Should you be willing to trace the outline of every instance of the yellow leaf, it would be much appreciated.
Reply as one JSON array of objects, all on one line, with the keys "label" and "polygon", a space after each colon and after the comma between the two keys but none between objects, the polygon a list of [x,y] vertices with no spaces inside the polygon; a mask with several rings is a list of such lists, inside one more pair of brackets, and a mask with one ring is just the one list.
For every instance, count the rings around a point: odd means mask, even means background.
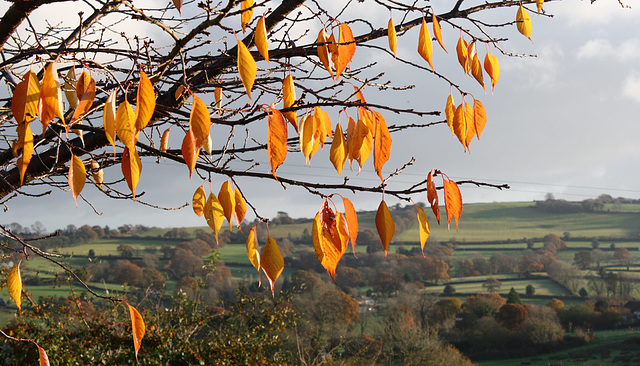
[{"label": "yellow leaf", "polygon": [[470,72],[471,68],[469,64],[468,57],[468,46],[465,40],[461,37],[460,37],[456,47],[457,54],[458,60],[464,71],[467,75]]},{"label": "yellow leaf", "polygon": [[[283,82],[283,98],[284,108],[289,108],[297,106],[295,105],[296,98],[294,84],[292,75],[288,74],[285,78]],[[298,132],[297,115],[296,111],[289,111],[284,113],[285,118],[292,124],[297,134]]]},{"label": "yellow leaf", "polygon": [[393,219],[386,203],[383,199],[378,208],[375,219],[376,228],[381,240],[384,250],[386,258],[387,255],[387,250],[395,231],[395,225]]},{"label": "yellow leaf", "polygon": [[463,207],[461,194],[459,188],[456,183],[452,180],[447,179],[443,177],[444,192],[445,202],[445,206],[447,215],[448,227],[450,230],[450,223],[452,218],[455,218],[456,227],[456,231],[458,231],[458,225],[461,213]]},{"label": "yellow leaf", "polygon": [[167,151],[168,147],[169,137],[170,131],[170,127],[169,127],[162,133],[160,147],[160,151],[165,152]]},{"label": "yellow leaf", "polygon": [[18,314],[21,314],[21,300],[23,284],[22,283],[20,268],[21,261],[20,259],[19,263],[12,268],[7,278],[7,288],[10,298],[16,303],[18,310]]},{"label": "yellow leaf", "polygon": [[284,259],[278,247],[275,239],[268,235],[267,241],[262,253],[261,260],[261,266],[269,281],[273,297],[274,294],[274,284],[283,271],[284,265]]},{"label": "yellow leaf", "polygon": [[223,209],[223,212],[225,217],[229,223],[230,229],[232,232],[232,218],[234,214],[236,204],[235,199],[235,195],[229,181],[225,181],[222,185],[218,194],[218,199]]},{"label": "yellow leaf", "polygon": [[77,197],[81,192],[85,184],[86,178],[86,169],[84,164],[80,158],[73,154],[69,167],[68,178],[68,184],[70,188],[75,202],[77,207]]},{"label": "yellow leaf", "polygon": [[126,146],[122,154],[121,167],[124,177],[132,193],[134,201],[135,199],[135,189],[138,183],[141,172],[142,166],[140,158],[135,148],[130,149]]},{"label": "yellow leaf", "polygon": [[18,125],[17,129],[18,137],[18,144],[22,150],[21,157],[17,161],[17,165],[19,170],[20,178],[20,184],[22,185],[24,181],[24,177],[27,169],[32,157],[34,149],[34,141],[32,132],[28,123],[25,122]]},{"label": "yellow leaf", "polygon": [[441,26],[440,28],[439,22],[434,12],[432,15],[432,16],[433,29],[434,35],[436,39],[444,51],[448,53],[446,49],[443,44],[442,37]]},{"label": "yellow leaf", "polygon": [[128,308],[130,313],[130,317],[132,325],[132,332],[136,362],[138,361],[138,352],[141,346],[141,342],[144,336],[146,331],[146,327],[143,319],[141,315],[138,310],[134,307],[125,302]]},{"label": "yellow leaf", "polygon": [[255,60],[246,46],[241,40],[237,40],[238,46],[237,65],[239,73],[247,94],[252,101],[251,90],[255,80],[257,72],[257,66]]},{"label": "yellow leaf", "polygon": [[429,235],[430,230],[426,214],[422,208],[416,205],[418,222],[419,228],[419,235],[421,246],[422,251],[424,255],[424,247]]},{"label": "yellow leaf", "polygon": [[194,193],[192,200],[192,206],[194,213],[198,216],[203,216],[206,202],[205,195],[205,191],[203,187],[204,186],[199,186]]},{"label": "yellow leaf", "polygon": [[339,122],[336,127],[336,131],[331,145],[330,154],[330,160],[334,166],[340,176],[347,158],[346,143],[342,129]]},{"label": "yellow leaf", "polygon": [[12,97],[11,108],[15,119],[18,124],[25,122],[29,123],[35,119],[39,114],[40,84],[35,73],[30,70],[23,76],[23,80],[17,84]]},{"label": "yellow leaf", "polygon": [[455,112],[455,102],[454,102],[452,94],[450,94],[447,99],[445,109],[446,120],[448,125],[450,128],[453,135],[455,135],[455,130],[454,132],[453,124]]},{"label": "yellow leaf", "polygon": [[277,179],[275,172],[280,165],[282,165],[286,157],[287,151],[287,145],[288,133],[286,120],[280,111],[276,109],[271,105],[268,109],[268,130],[267,143],[269,163],[273,176]]},{"label": "yellow leaf", "polygon": [[536,3],[538,15],[539,15],[542,10],[543,10],[543,6],[544,0],[536,0]]},{"label": "yellow leaf", "polygon": [[218,235],[225,219],[224,215],[224,211],[219,201],[213,193],[210,194],[205,204],[204,215],[208,225],[212,230],[216,239],[216,242],[219,246]]},{"label": "yellow leaf", "polygon": [[115,153],[116,124],[116,97],[117,91],[113,91],[109,96],[105,102],[103,113],[103,125],[105,133],[107,139],[112,145],[114,149],[114,155]]},{"label": "yellow leaf", "polygon": [[355,135],[354,149],[356,149],[354,152],[354,158],[359,164],[360,171],[364,164],[369,157],[371,153],[373,140],[373,132],[370,127],[371,123],[366,119],[360,119],[357,124]]},{"label": "yellow leaf", "polygon": [[65,82],[64,87],[64,92],[67,100],[69,104],[70,109],[74,109],[78,106],[79,100],[76,91],[76,85],[77,81],[75,73],[75,65],[72,66],[67,73]]},{"label": "yellow leaf", "polygon": [[117,136],[123,144],[131,149],[133,149],[136,143],[135,138],[135,130],[134,132],[135,124],[135,113],[133,109],[127,100],[124,100],[118,107],[116,113],[115,123]]},{"label": "yellow leaf", "polygon": [[427,176],[427,201],[429,202],[433,212],[437,220],[438,224],[440,224],[439,210],[438,197],[436,188],[434,180],[434,170],[432,169]]},{"label": "yellow leaf", "polygon": [[352,163],[354,159],[354,155],[355,149],[354,145],[355,143],[355,134],[357,126],[352,117],[348,117],[348,124],[346,140],[347,148],[347,153],[351,170],[352,168]]},{"label": "yellow leaf", "polygon": [[299,137],[301,150],[306,160],[306,164],[309,164],[311,158],[317,150],[319,144],[318,139],[314,138],[315,133],[316,119],[315,115],[308,115],[307,117],[302,119],[302,122],[300,126],[300,133]]},{"label": "yellow leaf", "polygon": [[103,170],[100,166],[95,160],[91,159],[91,163],[92,177],[94,181],[98,187],[102,187],[104,173]]},{"label": "yellow leaf", "polygon": [[390,18],[388,22],[388,41],[390,50],[393,52],[395,58],[396,56],[397,41],[397,37],[395,28],[392,17]]},{"label": "yellow leaf", "polygon": [[419,35],[418,48],[418,52],[430,65],[433,71],[434,69],[432,59],[432,55],[433,49],[431,38],[428,29],[426,21],[423,17]]},{"label": "yellow leaf", "polygon": [[479,100],[475,100],[473,105],[474,117],[474,121],[477,138],[479,139],[482,132],[486,124],[487,118],[485,109],[483,105]]},{"label": "yellow leaf", "polygon": [[268,63],[269,61],[268,40],[267,35],[264,16],[262,16],[258,21],[254,32],[255,36],[255,43],[259,53]]},{"label": "yellow leaf", "polygon": [[524,7],[521,5],[518,9],[516,19],[517,27],[518,31],[532,41],[530,37],[532,30],[531,19]]},{"label": "yellow leaf", "polygon": [[95,81],[87,72],[83,72],[78,79],[76,86],[76,93],[79,100],[78,104],[75,110],[72,118],[70,124],[71,125],[84,116],[90,109],[92,105],[96,95],[96,85]]},{"label": "yellow leaf", "polygon": [[473,122],[473,112],[469,115],[465,113],[467,109],[466,106],[468,106],[470,110],[471,108],[468,104],[464,102],[457,107],[455,112],[453,125],[455,134],[461,143],[464,147],[466,152],[467,144],[466,144],[468,129],[468,124]]},{"label": "yellow leaf", "polygon": [[482,86],[486,93],[486,89],[484,83],[482,69],[477,53],[472,56],[474,57],[473,58],[471,64],[471,71],[473,76],[478,83]]},{"label": "yellow leaf", "polygon": [[213,146],[212,145],[212,139],[210,134],[209,134],[206,139],[203,146],[204,151],[209,155],[211,155]]},{"label": "yellow leaf", "polygon": [[356,50],[356,44],[351,29],[347,24],[341,23],[339,27],[339,37],[337,47],[338,60],[335,62],[336,72],[336,80],[338,80],[343,71],[344,71],[354,55]]},{"label": "yellow leaf", "polygon": [[201,99],[193,94],[193,103],[190,115],[189,125],[195,139],[195,149],[198,150],[203,147],[209,136],[211,124],[211,118],[207,107]]},{"label": "yellow leaf", "polygon": [[189,170],[189,177],[191,177],[196,165],[197,160],[199,155],[199,150],[196,146],[196,140],[191,129],[187,131],[181,146],[181,150],[185,163]]},{"label": "yellow leaf", "polygon": [[244,34],[246,27],[251,20],[253,13],[254,0],[243,0],[241,3],[241,8],[242,12],[241,17],[241,26]]},{"label": "yellow leaf", "polygon": [[382,181],[384,182],[384,178],[382,176],[382,167],[389,160],[392,141],[391,136],[385,121],[381,114],[375,111],[372,114],[377,122],[376,125],[377,129],[373,151],[374,163],[374,167],[376,172]]},{"label": "yellow leaf", "polygon": [[143,130],[148,124],[151,119],[155,109],[156,103],[156,98],[153,86],[146,73],[141,70],[140,73],[140,79],[137,91],[136,108],[135,127],[137,131]]},{"label": "yellow leaf", "polygon": [[248,233],[246,241],[246,250],[248,258],[253,266],[258,272],[259,278],[261,283],[260,269],[261,271],[260,254],[259,247],[256,232],[256,225],[251,227]]},{"label": "yellow leaf", "polygon": [[246,201],[239,189],[234,190],[235,201],[234,216],[238,229],[241,230],[241,225],[243,220],[244,220],[247,209],[246,205]]},{"label": "yellow leaf", "polygon": [[351,241],[353,253],[355,256],[355,247],[356,241],[358,234],[358,223],[357,214],[354,206],[350,200],[344,197],[342,197],[344,207],[345,211],[345,217],[348,229],[350,241]]},{"label": "yellow leaf", "polygon": [[53,118],[58,117],[64,125],[65,121],[62,111],[62,105],[61,86],[57,70],[56,62],[51,62],[46,66],[41,87],[40,93],[39,114],[41,122],[43,126],[43,131],[45,131],[49,123]]},{"label": "yellow leaf", "polygon": [[39,361],[39,366],[50,366],[50,363],[47,354],[45,350],[39,346],[36,347],[38,347]]},{"label": "yellow leaf", "polygon": [[314,113],[316,126],[315,131],[316,137],[323,148],[327,136],[332,137],[331,122],[327,112],[321,110],[317,105],[314,109]]},{"label": "yellow leaf", "polygon": [[499,77],[500,73],[499,65],[497,57],[492,54],[487,53],[484,61],[484,66],[485,70],[491,79],[492,93],[495,86],[498,82]]},{"label": "yellow leaf", "polygon": [[316,41],[318,45],[317,50],[318,57],[323,65],[330,73],[333,78],[334,76],[331,65],[329,61],[329,47],[328,43],[330,38],[325,29],[324,26],[319,33]]}]

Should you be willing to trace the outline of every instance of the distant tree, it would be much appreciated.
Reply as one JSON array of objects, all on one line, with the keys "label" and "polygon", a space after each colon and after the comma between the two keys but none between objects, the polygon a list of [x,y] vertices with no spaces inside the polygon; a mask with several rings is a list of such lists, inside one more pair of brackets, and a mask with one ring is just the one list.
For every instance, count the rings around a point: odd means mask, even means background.
[{"label": "distant tree", "polygon": [[387,296],[391,295],[399,289],[400,282],[398,276],[392,273],[384,271],[379,271],[375,278],[371,284],[372,284],[374,292],[377,292]]},{"label": "distant tree", "polygon": [[93,258],[95,258],[95,253],[94,249],[90,249],[88,252],[88,257]]},{"label": "distant tree", "polygon": [[612,296],[616,294],[617,285],[618,281],[618,274],[611,272],[607,272],[604,276],[604,280],[606,288],[607,294],[607,296]]},{"label": "distant tree", "polygon": [[598,249],[600,247],[600,243],[597,239],[593,239],[591,243],[592,248],[594,249]]},{"label": "distant tree", "polygon": [[616,248],[616,244],[612,242],[610,245],[610,249],[612,249],[612,250]]},{"label": "distant tree", "polygon": [[113,283],[125,284],[137,286],[143,274],[143,270],[137,265],[132,263],[128,260],[117,260],[112,266],[110,271]]},{"label": "distant tree", "polygon": [[621,264],[626,265],[628,272],[630,266],[632,262],[632,256],[629,250],[625,248],[617,248],[614,253],[613,257],[621,263]]},{"label": "distant tree", "polygon": [[98,238],[102,238],[105,237],[106,234],[104,229],[100,226],[99,225],[95,225],[91,227],[94,232],[98,235]]},{"label": "distant tree", "polygon": [[608,300],[603,298],[598,298],[600,299],[597,299],[594,305],[594,310],[601,312],[608,310],[611,306],[609,301]]},{"label": "distant tree", "polygon": [[544,270],[544,265],[541,261],[541,257],[535,253],[531,252],[525,252],[521,258],[518,265],[520,272],[524,273],[539,272]]},{"label": "distant tree", "polygon": [[455,318],[456,314],[461,310],[462,306],[462,301],[457,298],[444,298],[435,303],[432,312],[432,318],[439,322]]},{"label": "distant tree", "polygon": [[465,311],[474,315],[478,318],[489,316],[493,317],[500,307],[506,303],[506,300],[501,296],[497,294],[481,294],[479,295],[471,296],[467,297],[464,303],[464,307]]},{"label": "distant tree", "polygon": [[162,273],[156,269],[147,267],[142,269],[142,274],[140,279],[137,285],[142,288],[151,288],[157,290],[161,289],[165,286],[166,280]]},{"label": "distant tree", "polygon": [[168,259],[171,257],[173,250],[174,249],[170,246],[166,244],[163,244],[160,250],[161,251],[163,255],[163,259]]},{"label": "distant tree", "polygon": [[132,258],[134,253],[134,249],[131,245],[122,243],[124,244],[120,244],[117,248],[118,253],[119,252],[121,257],[128,258]]},{"label": "distant tree", "polygon": [[336,281],[338,282],[338,286],[345,291],[350,288],[358,288],[364,284],[362,273],[358,269],[341,265],[337,267],[336,274]]},{"label": "distant tree", "polygon": [[607,253],[600,249],[592,249],[591,251],[593,260],[596,264],[597,268],[601,268],[601,262],[606,261],[609,257]]},{"label": "distant tree", "polygon": [[502,283],[497,279],[492,277],[485,280],[485,281],[482,285],[483,288],[488,292],[493,294],[499,291],[502,285]]},{"label": "distant tree", "polygon": [[195,276],[201,274],[204,263],[201,258],[194,255],[191,251],[180,248],[176,248],[172,255],[168,268],[169,271],[174,278],[181,278],[185,276]]},{"label": "distant tree", "polygon": [[35,223],[31,225],[31,231],[34,235],[38,236],[42,236],[46,234],[47,232],[46,228],[40,221],[36,221]]},{"label": "distant tree", "polygon": [[515,270],[516,264],[511,256],[504,254],[495,254],[490,257],[489,262],[492,269],[492,273],[497,274],[502,274],[513,273]]},{"label": "distant tree", "polygon": [[574,254],[574,264],[576,264],[579,268],[583,270],[588,268],[593,262],[593,258],[590,250],[580,250]]},{"label": "distant tree", "polygon": [[554,234],[549,234],[543,237],[543,247],[553,253],[555,253],[559,250],[566,249],[566,245],[565,241],[561,239],[558,235]]},{"label": "distant tree", "polygon": [[503,305],[495,315],[495,320],[506,328],[510,330],[514,330],[519,328],[524,322],[527,318],[528,314],[527,310],[522,304],[508,303]]},{"label": "distant tree", "polygon": [[509,292],[507,298],[507,303],[520,304],[522,304],[522,301],[519,295],[515,289],[515,288],[512,287]]},{"label": "distant tree", "polygon": [[579,291],[579,295],[584,298],[588,297],[588,292],[583,286]]},{"label": "distant tree", "polygon": [[199,283],[197,279],[191,276],[182,276],[178,281],[175,287],[175,294],[183,293],[186,297],[190,299],[194,299],[197,295],[199,291],[200,287]]},{"label": "distant tree", "polygon": [[442,294],[446,296],[450,296],[454,294],[455,294],[456,290],[454,286],[450,284],[447,284],[444,288]]},{"label": "distant tree", "polygon": [[532,284],[528,284],[530,285],[527,285],[525,291],[527,296],[534,296],[535,294],[535,288]]},{"label": "distant tree", "polygon": [[323,280],[314,272],[309,271],[305,270],[297,270],[291,274],[290,279],[290,284],[291,288],[286,289],[292,291],[296,293],[302,293],[320,289],[323,293],[326,286]]},{"label": "distant tree", "polygon": [[558,313],[564,309],[564,302],[558,299],[554,298],[550,300],[546,305],[554,310]]}]

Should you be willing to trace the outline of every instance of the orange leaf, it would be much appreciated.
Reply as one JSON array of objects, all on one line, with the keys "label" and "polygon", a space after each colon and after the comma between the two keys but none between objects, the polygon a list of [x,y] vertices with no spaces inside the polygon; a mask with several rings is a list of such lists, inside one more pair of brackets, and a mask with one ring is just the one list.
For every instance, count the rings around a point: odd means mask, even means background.
[{"label": "orange leaf", "polygon": [[154,112],[156,104],[156,98],[153,86],[146,73],[141,70],[140,73],[140,79],[137,91],[136,108],[135,127],[137,131],[143,130],[148,124]]},{"label": "orange leaf", "polygon": [[373,151],[374,161],[374,168],[383,183],[384,179],[382,176],[382,167],[389,160],[392,141],[388,128],[384,119],[380,113],[376,111],[372,112],[375,117],[377,129]]},{"label": "orange leaf", "polygon": [[370,127],[371,123],[366,119],[360,119],[356,125],[355,140],[353,145],[354,149],[353,154],[354,158],[359,164],[360,171],[364,164],[369,157],[371,153],[372,146],[373,140],[373,133]]},{"label": "orange leaf", "polygon": [[375,219],[376,228],[381,240],[384,250],[386,259],[388,247],[394,234],[395,230],[395,225],[393,219],[386,203],[383,199],[378,208]]},{"label": "orange leaf", "polygon": [[214,96],[216,104],[216,108],[217,110],[218,116],[221,116],[222,110],[222,88],[220,87],[216,87],[214,90]]},{"label": "orange leaf", "polygon": [[256,225],[251,227],[248,233],[246,241],[246,249],[248,258],[253,266],[258,272],[260,284],[261,280],[260,272],[261,268],[259,247],[256,232]]},{"label": "orange leaf", "polygon": [[464,71],[467,75],[470,72],[471,68],[469,64],[468,57],[468,46],[465,40],[461,37],[460,37],[456,47],[457,54],[458,60]]},{"label": "orange leaf", "polygon": [[128,308],[130,313],[130,317],[132,325],[132,332],[136,361],[138,361],[138,352],[141,346],[141,342],[145,334],[146,328],[144,321],[141,315],[136,308],[132,306],[125,302]]},{"label": "orange leaf", "polygon": [[65,121],[62,111],[62,105],[61,86],[57,70],[56,62],[50,62],[45,69],[40,92],[39,113],[40,119],[43,127],[43,131],[45,131],[49,123],[53,118],[58,117],[64,125]]},{"label": "orange leaf", "polygon": [[430,230],[426,214],[422,208],[416,205],[417,214],[421,247],[424,256],[424,247],[429,235]]},{"label": "orange leaf", "polygon": [[348,239],[348,231],[344,217],[338,212],[335,216],[324,200],[323,206],[323,210],[316,215],[312,232],[313,241],[316,254],[321,264],[327,271],[330,275],[335,283],[335,271],[338,263],[346,250]]},{"label": "orange leaf", "polygon": [[241,26],[244,34],[246,27],[251,20],[253,13],[254,0],[243,0],[241,3],[241,8],[242,12],[241,17]]},{"label": "orange leaf", "polygon": [[77,207],[77,197],[80,193],[85,185],[86,177],[86,169],[84,164],[80,158],[73,154],[69,167],[68,178],[68,184],[70,188],[75,202]]},{"label": "orange leaf", "polygon": [[436,39],[444,51],[448,53],[446,49],[443,44],[442,37],[441,26],[440,28],[439,22],[434,12],[432,15],[432,16],[433,29],[434,35]]},{"label": "orange leaf", "polygon": [[287,145],[288,133],[286,121],[282,113],[271,105],[268,111],[268,136],[267,143],[269,162],[273,176],[277,179],[277,177],[275,173],[277,168],[282,165],[286,157],[287,151]]},{"label": "orange leaf", "polygon": [[183,0],[172,0],[173,3],[176,8],[179,12],[181,15],[181,9],[183,4]]},{"label": "orange leaf", "polygon": [[133,150],[136,142],[135,135],[135,113],[129,102],[125,100],[117,107],[115,123],[117,136],[123,144]]},{"label": "orange leaf", "polygon": [[333,78],[334,76],[331,65],[329,61],[329,47],[327,43],[330,37],[326,32],[324,26],[319,33],[316,42],[318,43],[317,50],[318,57],[323,65],[330,73]]},{"label": "orange leaf", "polygon": [[356,138],[355,139],[355,134],[357,126],[352,117],[348,117],[348,124],[346,140],[348,157],[350,164],[350,168],[352,168],[352,163],[354,159],[353,153],[356,151],[354,146]]},{"label": "orange leaf", "polygon": [[315,123],[317,124],[315,128],[315,133],[316,137],[323,148],[327,136],[332,137],[331,122],[327,112],[321,110],[317,105],[314,109]]},{"label": "orange leaf", "polygon": [[431,206],[433,212],[437,220],[438,224],[440,223],[438,197],[436,189],[433,175],[435,174],[433,169],[427,174],[427,199]]},{"label": "orange leaf", "polygon": [[47,355],[46,351],[44,349],[37,345],[38,349],[39,359],[39,366],[50,366],[50,362]]},{"label": "orange leaf", "polygon": [[72,66],[67,73],[66,78],[64,85],[64,93],[70,108],[75,109],[79,102],[78,96],[76,92],[76,87],[77,79],[75,73],[75,65]]},{"label": "orange leaf", "polygon": [[498,82],[500,72],[499,65],[497,57],[492,54],[487,53],[484,62],[484,66],[485,70],[491,79],[492,93],[495,86]]},{"label": "orange leaf", "polygon": [[423,17],[419,35],[418,48],[418,52],[431,66],[432,70],[434,70],[432,60],[432,56],[433,48],[431,39],[427,25],[426,21]]},{"label": "orange leaf", "polygon": [[273,297],[274,294],[274,284],[283,271],[284,265],[284,259],[278,247],[275,239],[268,235],[267,241],[262,253],[261,260],[261,266],[269,281]]},{"label": "orange leaf", "polygon": [[255,42],[258,51],[263,58],[269,63],[268,41],[266,29],[264,15],[258,21],[254,32]]},{"label": "orange leaf", "polygon": [[485,91],[486,93],[486,89],[484,83],[482,70],[482,66],[480,63],[477,53],[472,56],[474,57],[473,58],[471,64],[471,71],[474,78],[478,81]]},{"label": "orange leaf", "polygon": [[341,23],[339,29],[340,29],[338,43],[337,47],[338,51],[338,61],[335,66],[336,68],[336,80],[338,80],[343,71],[344,71],[354,55],[356,50],[356,44],[351,29],[347,24]]},{"label": "orange leaf", "polygon": [[90,110],[96,95],[96,82],[87,72],[83,72],[78,79],[76,86],[76,93],[79,101],[72,118],[70,124],[71,125],[73,124],[82,117]]},{"label": "orange leaf", "polygon": [[10,298],[15,302],[18,309],[18,314],[22,313],[21,312],[21,300],[23,284],[22,283],[20,268],[21,259],[18,264],[13,267],[7,277],[7,288]]},{"label": "orange leaf", "polygon": [[474,113],[473,115],[473,110],[469,104],[463,101],[457,108],[455,112],[453,125],[455,134],[463,145],[466,151],[468,146],[467,141],[467,137],[469,128],[469,124],[473,123]]},{"label": "orange leaf", "polygon": [[32,132],[28,123],[25,122],[18,125],[17,129],[18,139],[18,143],[22,150],[21,157],[17,161],[17,165],[19,170],[20,178],[20,184],[22,185],[24,181],[24,177],[27,169],[32,157],[34,149],[34,141]]},{"label": "orange leaf", "polygon": [[195,139],[195,149],[198,150],[203,147],[208,138],[211,124],[211,118],[207,107],[201,99],[193,94],[193,103],[190,115],[189,125]]},{"label": "orange leaf", "polygon": [[358,234],[358,223],[357,214],[354,206],[350,200],[344,197],[342,197],[344,207],[345,211],[345,217],[352,246],[353,253],[355,257],[355,247],[356,241]]},{"label": "orange leaf", "polygon": [[241,40],[237,40],[238,46],[237,65],[239,73],[247,94],[252,101],[251,90],[255,80],[257,71],[257,66],[255,60],[246,46]]},{"label": "orange leaf", "polygon": [[388,22],[388,41],[390,50],[394,53],[394,57],[396,57],[397,37],[395,28],[392,17],[390,18]]},{"label": "orange leaf", "polygon": [[341,175],[343,168],[347,158],[346,142],[344,136],[340,123],[338,123],[336,127],[336,131],[331,145],[330,154],[330,160],[338,173]]},{"label": "orange leaf", "polygon": [[105,102],[103,113],[103,125],[105,133],[107,139],[112,145],[114,149],[114,155],[115,153],[116,124],[116,97],[117,91],[113,91],[109,96]]},{"label": "orange leaf", "polygon": [[203,216],[206,202],[205,195],[205,191],[203,187],[199,186],[194,193],[192,200],[192,206],[194,213],[198,216]]},{"label": "orange leaf", "polygon": [[236,204],[235,199],[235,195],[229,181],[225,181],[222,185],[218,194],[218,199],[223,209],[223,212],[225,217],[229,223],[231,232],[233,227],[232,224],[232,219],[234,212]]},{"label": "orange leaf", "polygon": [[91,159],[91,165],[92,177],[97,186],[101,188],[102,186],[104,173],[102,168],[100,166],[95,160]]},{"label": "orange leaf", "polygon": [[33,71],[29,70],[23,77],[23,80],[16,85],[12,98],[11,106],[12,112],[17,123],[20,124],[26,121],[28,123],[34,120],[39,114],[40,84],[36,75]]},{"label": "orange leaf", "polygon": [[122,154],[121,167],[124,177],[132,193],[134,199],[135,201],[135,189],[138,183],[141,172],[142,166],[140,158],[135,148],[130,149],[126,146]]},{"label": "orange leaf", "polygon": [[187,131],[185,136],[181,147],[181,151],[186,164],[189,170],[189,177],[191,177],[196,165],[197,160],[199,155],[199,150],[196,146],[196,140],[191,129]]},{"label": "orange leaf", "polygon": [[446,120],[448,125],[450,128],[453,135],[455,135],[455,130],[454,132],[453,124],[455,112],[455,103],[453,99],[453,96],[454,95],[450,94],[447,99],[445,109]]},{"label": "orange leaf", "polygon": [[238,228],[241,232],[241,225],[243,220],[244,220],[247,209],[246,205],[246,201],[239,189],[234,189],[235,202],[235,206],[233,214]]},{"label": "orange leaf", "polygon": [[224,221],[224,211],[219,201],[213,193],[210,194],[205,204],[204,215],[208,225],[212,230],[216,239],[216,243],[219,244],[218,237],[221,228]]},{"label": "orange leaf", "polygon": [[476,133],[479,140],[481,134],[484,129],[487,120],[486,113],[485,109],[483,105],[479,100],[475,100],[473,105],[474,117],[474,122]]},{"label": "orange leaf", "polygon": [[448,227],[450,230],[450,223],[452,218],[455,218],[456,228],[456,232],[458,229],[458,225],[461,213],[463,207],[461,194],[459,188],[456,183],[452,180],[446,179],[443,174],[444,195],[445,199],[445,206],[447,215]]},{"label": "orange leaf", "polygon": [[167,151],[168,147],[169,137],[170,131],[170,127],[169,127],[162,133],[160,145],[160,151],[165,152]]},{"label": "orange leaf", "polygon": [[[283,82],[283,98],[284,108],[288,108],[297,106],[295,105],[296,98],[294,84],[292,75],[288,74],[285,78]],[[289,111],[284,113],[285,118],[291,123],[297,134],[298,132],[297,115],[296,111]]]},{"label": "orange leaf", "polygon": [[532,41],[530,37],[532,30],[531,19],[524,7],[520,5],[517,12],[516,18],[517,28],[519,32],[525,36],[531,41]]}]

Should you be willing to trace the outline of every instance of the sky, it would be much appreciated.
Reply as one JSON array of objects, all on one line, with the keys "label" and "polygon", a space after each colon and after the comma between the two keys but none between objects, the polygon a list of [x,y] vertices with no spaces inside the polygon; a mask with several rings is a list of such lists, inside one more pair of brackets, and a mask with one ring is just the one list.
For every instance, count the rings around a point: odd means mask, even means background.
[{"label": "sky", "polygon": [[[455,57],[455,46],[459,33],[442,23],[447,54],[434,44],[434,65],[439,72],[452,76],[452,80],[473,93],[486,106],[488,122],[480,140],[473,140],[468,154],[445,125],[394,136],[391,158],[383,170],[387,175],[414,156],[416,163],[390,182],[390,188],[404,187],[423,179],[431,168],[440,169],[455,180],[471,179],[484,182],[510,185],[511,189],[504,191],[467,185],[461,187],[463,203],[542,200],[547,193],[566,200],[581,200],[607,194],[617,197],[640,198],[640,155],[638,110],[640,103],[640,3],[628,0],[633,9],[623,9],[616,0],[599,0],[592,4],[588,1],[545,2],[545,8],[554,18],[532,16],[532,43],[512,27],[498,30],[510,40],[502,46],[508,52],[538,55],[530,58],[508,58],[493,50],[500,60],[500,80],[493,94],[484,92],[471,78],[465,77]],[[139,203],[109,200],[88,184],[82,194],[93,206],[79,198],[77,208],[69,192],[57,190],[41,198],[20,197],[7,202],[8,210],[0,214],[0,223],[20,222],[24,226],[40,220],[49,231],[71,224],[78,226],[86,224],[116,227],[125,224],[140,224],[160,227],[205,226],[204,218],[196,217],[189,206],[179,210],[159,210]],[[386,73],[383,78],[397,85],[414,84],[413,91],[395,93],[392,97],[364,90],[368,102],[389,103],[400,108],[443,111],[449,88],[448,83],[396,67],[393,59],[381,57],[375,60]],[[188,178],[186,168],[178,163],[148,161],[144,163],[138,190],[144,202],[169,208],[175,208],[191,201],[192,194],[202,181]],[[238,183],[261,216],[274,217],[278,211],[288,212],[292,217],[313,217],[322,201],[302,189],[282,186],[269,180],[256,181],[239,178]],[[290,154],[278,173],[288,177],[340,181],[328,161],[328,148],[306,168],[301,154]],[[398,53],[420,63],[416,50],[417,28],[398,41]],[[375,210],[381,199],[380,194],[347,194],[358,210]],[[360,174],[347,172],[350,182],[374,186],[379,183],[370,160]],[[422,123],[436,120],[386,114],[387,123]],[[492,13],[498,20],[509,21],[515,19],[515,8]],[[367,62],[367,51],[357,50],[354,62]],[[445,9],[449,1],[431,1],[436,11]],[[105,172],[106,179],[117,179],[120,173],[118,168]],[[385,25],[389,14],[383,11],[370,15],[384,20]],[[216,193],[222,183],[221,178],[214,178],[212,188]],[[262,170],[267,171],[266,157],[262,157]],[[427,198],[417,194],[413,199],[424,202]],[[388,202],[391,206],[399,201],[388,196]],[[461,96],[453,94],[458,104]]]}]

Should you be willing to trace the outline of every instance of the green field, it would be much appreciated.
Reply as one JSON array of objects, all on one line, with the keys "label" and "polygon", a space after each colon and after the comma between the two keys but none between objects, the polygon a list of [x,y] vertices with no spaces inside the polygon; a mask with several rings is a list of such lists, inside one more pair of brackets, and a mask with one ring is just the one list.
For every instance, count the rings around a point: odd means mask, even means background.
[{"label": "green field", "polygon": [[[563,287],[548,279],[528,279],[526,280],[520,280],[503,282],[501,287],[498,293],[507,295],[512,287],[520,294],[525,294],[527,285],[533,285],[536,291],[536,295],[559,296],[573,295]],[[488,293],[482,286],[483,282],[475,282],[473,283],[451,283],[454,287],[457,293]],[[425,292],[436,293],[442,293],[445,285],[439,286],[430,286],[425,288]]]}]

